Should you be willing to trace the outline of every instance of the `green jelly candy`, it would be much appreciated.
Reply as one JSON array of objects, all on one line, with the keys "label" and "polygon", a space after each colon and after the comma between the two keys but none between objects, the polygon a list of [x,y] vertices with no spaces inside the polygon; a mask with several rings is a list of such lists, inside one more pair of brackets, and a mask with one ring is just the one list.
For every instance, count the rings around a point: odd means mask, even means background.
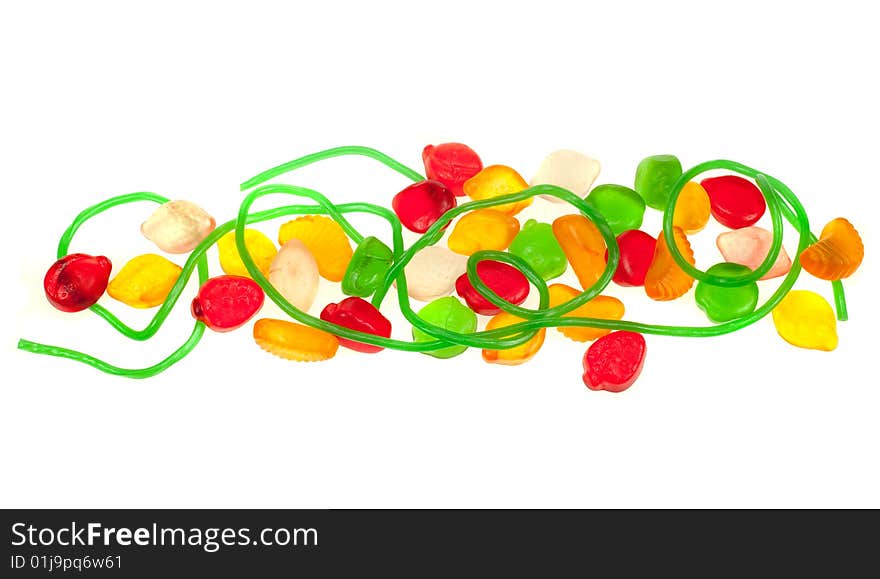
[{"label": "green jelly candy", "polygon": [[636,172],[634,189],[644,199],[648,206],[663,211],[666,207],[670,192],[672,187],[682,174],[681,162],[673,155],[655,155],[643,159],[639,164]]},{"label": "green jelly candy", "polygon": [[377,238],[371,236],[363,239],[354,252],[342,280],[342,291],[348,296],[367,297],[372,295],[383,281],[386,274],[393,262],[393,253],[391,249]]},{"label": "green jelly candy", "polygon": [[[456,297],[448,296],[434,300],[422,308],[418,313],[419,317],[431,324],[450,331],[462,334],[475,332],[477,325],[477,317],[473,310],[460,302]],[[462,354],[468,347],[464,345],[452,345],[448,347],[422,353],[443,359],[449,358]],[[414,341],[419,342],[431,341],[435,338],[419,329],[414,327],[412,333]]]},{"label": "green jelly candy", "polygon": [[545,280],[553,279],[563,274],[567,268],[568,264],[566,256],[553,234],[552,225],[545,223],[540,223],[533,219],[529,219],[525,224],[509,246],[509,252],[523,259]]},{"label": "green jelly candy", "polygon": [[[701,281],[697,285],[695,292],[695,298],[699,307],[706,312],[708,318],[714,322],[720,323],[737,319],[746,316],[755,310],[760,295],[756,281],[737,287],[729,287],[715,286]],[[740,277],[753,271],[746,266],[734,263],[725,262],[712,265],[706,273],[717,276]]]},{"label": "green jelly candy", "polygon": [[642,224],[646,206],[644,199],[633,190],[625,186],[613,184],[603,184],[594,188],[586,198],[586,203],[599,212],[607,221],[615,236],[625,231],[639,229]]}]

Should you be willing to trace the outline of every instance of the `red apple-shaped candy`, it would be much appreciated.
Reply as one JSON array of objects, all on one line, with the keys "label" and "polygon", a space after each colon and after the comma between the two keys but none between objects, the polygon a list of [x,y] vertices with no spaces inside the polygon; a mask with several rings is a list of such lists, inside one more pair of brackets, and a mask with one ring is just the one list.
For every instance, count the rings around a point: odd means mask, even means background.
[{"label": "red apple-shaped candy", "polygon": [[[370,303],[359,297],[349,297],[338,303],[330,303],[322,311],[320,315],[321,319],[347,328],[388,338],[390,337],[392,328],[390,321],[386,318]],[[339,344],[353,350],[365,353],[375,353],[381,351],[384,347],[367,344],[341,337],[339,337]]]},{"label": "red apple-shaped candy", "polygon": [[412,184],[395,195],[392,201],[392,207],[402,223],[407,229],[419,233],[423,233],[447,211],[455,207],[457,203],[455,197],[447,187],[438,181],[428,180]]},{"label": "red apple-shaped candy", "polygon": [[[654,237],[640,230],[629,230],[621,233],[617,238],[620,255],[618,266],[612,279],[617,284],[623,286],[643,286],[647,272],[653,259],[657,241]],[[608,254],[606,249],[605,258],[607,262]]]},{"label": "red apple-shaped candy", "polygon": [[44,288],[47,299],[57,309],[66,312],[77,312],[88,308],[96,303],[105,292],[112,268],[110,260],[103,256],[93,256],[75,252],[56,261],[49,269],[44,278]]},{"label": "red apple-shaped candy", "polygon": [[760,219],[766,208],[766,203],[760,189],[750,181],[735,175],[722,176],[704,179],[701,184],[706,191],[710,199],[711,213],[719,223],[732,229],[738,229],[752,225]]},{"label": "red apple-shaped candy", "polygon": [[430,144],[424,148],[422,155],[427,178],[441,182],[456,196],[464,196],[463,183],[480,172],[483,167],[480,157],[469,146],[459,143],[445,143],[435,146]]},{"label": "red apple-shaped candy", "polygon": [[[518,305],[525,301],[530,291],[528,279],[517,269],[505,263],[485,259],[477,264],[477,275],[483,283],[508,302]],[[497,315],[501,310],[477,292],[465,273],[458,278],[455,285],[457,294],[464,299],[469,307],[479,314],[486,315]]]},{"label": "red apple-shaped candy", "polygon": [[583,359],[583,365],[584,369],[583,380],[587,387],[593,390],[603,390],[611,392],[622,392],[631,386],[639,375],[644,363],[646,352],[646,344],[643,336],[638,333],[627,331],[616,331],[600,338],[591,345],[586,352]]},{"label": "red apple-shaped candy", "polygon": [[204,323],[209,329],[219,332],[227,332],[242,326],[260,310],[264,302],[264,293],[261,287],[251,279],[242,276],[224,275],[209,279],[201,287],[191,306],[191,311],[194,318]]}]

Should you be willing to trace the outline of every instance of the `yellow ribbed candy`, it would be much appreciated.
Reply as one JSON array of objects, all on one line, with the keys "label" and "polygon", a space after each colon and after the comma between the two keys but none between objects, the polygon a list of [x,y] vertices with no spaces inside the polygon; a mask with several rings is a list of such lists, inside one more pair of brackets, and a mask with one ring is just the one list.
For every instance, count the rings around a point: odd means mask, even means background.
[{"label": "yellow ribbed candy", "polygon": [[[610,296],[599,295],[590,300],[583,305],[562,316],[565,317],[584,317],[614,320],[620,320],[625,312],[624,304],[618,299]],[[556,328],[565,336],[575,341],[582,342],[595,340],[610,333],[613,330],[588,327],[563,327]],[[579,290],[565,284],[557,283],[548,287],[550,301],[549,306],[554,307],[567,303],[581,294]]]},{"label": "yellow ribbed candy", "polygon": [[[267,275],[272,261],[277,253],[277,249],[272,241],[260,231],[252,229],[245,229],[244,234],[246,246],[254,262],[263,274]],[[235,231],[230,231],[217,242],[221,267],[226,274],[247,277],[251,277],[240,257],[235,241]]]},{"label": "yellow ribbed candy", "polygon": [[291,239],[298,239],[303,242],[312,254],[317,262],[320,275],[328,280],[339,282],[343,277],[353,254],[350,243],[342,227],[331,218],[320,215],[309,215],[297,218],[282,225],[279,232],[279,242],[281,246]]},{"label": "yellow ribbed candy", "polygon": [[282,358],[290,360],[310,362],[327,360],[335,355],[340,344],[337,337],[321,330],[304,325],[283,320],[265,318],[257,321],[253,328],[253,336],[256,343],[264,350]]},{"label": "yellow ribbed candy", "polygon": [[[545,339],[546,329],[542,327],[532,338],[523,344],[506,350],[500,350],[482,349],[482,357],[486,362],[507,365],[517,365],[525,363],[533,357],[541,347]],[[486,326],[487,331],[501,328],[525,321],[524,319],[503,311],[490,319]]]},{"label": "yellow ribbed candy", "polygon": [[[512,168],[502,165],[492,165],[484,169],[463,183],[463,192],[474,200],[490,199],[496,197],[522,191],[528,188],[528,183]],[[492,209],[511,215],[515,215],[532,203],[532,198],[520,201],[496,206]]]},{"label": "yellow ribbed candy", "polygon": [[491,208],[473,211],[464,215],[455,225],[448,239],[448,247],[456,253],[469,256],[478,251],[485,250],[506,250],[520,230],[520,223],[514,216]]},{"label": "yellow ribbed candy", "polygon": [[180,275],[182,268],[161,256],[153,254],[145,254],[136,257],[129,261],[110,282],[107,287],[108,294],[113,298],[130,306],[143,309],[155,307],[163,303]]},{"label": "yellow ribbed candy", "polygon": [[823,297],[811,291],[803,290],[792,290],[786,296],[772,311],[773,322],[779,335],[792,345],[803,348],[830,351],[834,350],[839,342],[836,332],[836,319],[831,306]]}]

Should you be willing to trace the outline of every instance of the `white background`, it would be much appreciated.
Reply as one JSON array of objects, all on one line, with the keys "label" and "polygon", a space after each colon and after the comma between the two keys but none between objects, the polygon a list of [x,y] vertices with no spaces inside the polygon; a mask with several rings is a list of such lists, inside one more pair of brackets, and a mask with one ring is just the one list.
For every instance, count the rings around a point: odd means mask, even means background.
[{"label": "white background", "polygon": [[[0,505],[7,507],[880,507],[880,392],[876,379],[877,105],[877,34],[864,3],[740,2],[726,10],[701,2],[446,2],[246,3],[148,3],[137,9],[117,2],[27,3],[0,13],[2,185],[5,203],[0,446]],[[553,329],[535,360],[514,368],[484,364],[476,350],[449,361],[390,351],[369,357],[342,350],[331,362],[309,365],[282,361],[255,348],[248,328],[225,335],[209,334],[188,358],[157,378],[135,381],[107,376],[83,365],[15,351],[18,337],[81,349],[122,365],[144,366],[162,358],[189,334],[191,285],[167,325],[151,343],[129,342],[91,314],[62,315],[46,305],[40,285],[62,231],[79,210],[111,195],[144,190],[198,202],[222,221],[233,217],[241,198],[237,184],[260,171],[301,155],[343,144],[371,145],[420,170],[422,146],[447,141],[468,142],[487,163],[511,164],[528,178],[545,155],[558,148],[579,149],[603,162],[599,182],[631,183],[637,162],[648,154],[675,153],[686,167],[714,158],[734,158],[788,182],[807,207],[815,232],[832,217],[848,216],[863,235],[868,258],[847,284],[851,321],[839,324],[840,346],[834,353],[800,350],[781,341],[768,318],[728,337],[694,340],[648,336],[648,359],[638,383],[621,395],[588,391],[580,380],[583,345],[565,340]],[[407,180],[364,158],[329,161],[282,180],[317,188],[336,201],[366,200],[386,204]],[[118,269],[129,257],[152,250],[137,228],[152,208],[142,203],[104,215],[85,227],[70,249],[111,256]],[[639,290],[608,289],[627,304],[627,320],[707,324],[689,295],[672,304],[651,303]],[[699,267],[719,261],[712,228],[694,238]],[[139,327],[149,318],[105,298],[104,303]],[[830,296],[830,287],[804,276],[797,285]],[[396,336],[407,338],[408,329],[388,301]],[[660,217],[651,211],[644,228],[656,235]],[[342,295],[325,287],[323,302]],[[370,219],[355,222],[369,232]]]}]

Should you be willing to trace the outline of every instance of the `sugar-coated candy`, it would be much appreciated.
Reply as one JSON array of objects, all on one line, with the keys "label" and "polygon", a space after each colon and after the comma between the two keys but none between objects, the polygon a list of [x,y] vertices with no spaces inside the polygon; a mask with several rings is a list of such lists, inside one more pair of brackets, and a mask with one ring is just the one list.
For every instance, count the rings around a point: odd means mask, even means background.
[{"label": "sugar-coated candy", "polygon": [[[489,260],[483,260],[478,263],[476,269],[477,275],[482,282],[502,298],[515,305],[521,304],[528,296],[530,289],[528,280],[519,270],[505,263]],[[456,291],[475,312],[482,315],[496,315],[502,310],[490,302],[476,291],[465,272],[457,279],[455,285]]]},{"label": "sugar-coated candy", "polygon": [[568,265],[566,256],[555,237],[552,226],[547,223],[541,223],[531,218],[525,224],[510,245],[509,252],[523,259],[545,280],[556,278],[564,273]]},{"label": "sugar-coated candy", "polygon": [[594,223],[582,215],[576,214],[560,216],[552,223],[552,231],[564,254],[575,273],[582,287],[586,289],[594,285],[602,274],[606,266],[604,255],[606,248],[605,241]]},{"label": "sugar-coated candy", "polygon": [[253,329],[253,337],[258,346],[269,353],[288,360],[308,362],[322,361],[334,357],[339,347],[339,341],[336,336],[313,327],[284,320],[261,318],[255,323]]},{"label": "sugar-coated candy", "polygon": [[702,180],[701,184],[709,196],[712,216],[721,224],[732,229],[737,229],[750,226],[757,222],[765,212],[766,203],[760,189],[752,182],[742,177],[735,175],[725,175]]},{"label": "sugar-coated candy", "polygon": [[[559,150],[550,154],[543,160],[531,181],[531,186],[546,184],[554,185],[565,189],[582,198],[587,194],[598,175],[601,169],[600,162],[584,154],[571,150]],[[564,202],[553,195],[543,195],[545,199],[559,203]]]},{"label": "sugar-coated candy", "polygon": [[372,295],[383,281],[388,270],[394,262],[393,251],[384,243],[372,235],[363,239],[354,252],[342,280],[341,289],[347,295],[365,297]]},{"label": "sugar-coated candy", "polygon": [[[277,253],[277,249],[272,241],[264,234],[258,230],[246,228],[244,232],[245,245],[254,262],[263,275],[267,275],[272,261]],[[240,256],[235,240],[235,231],[230,231],[220,238],[217,243],[221,268],[228,275],[247,277],[251,277]]]},{"label": "sugar-coated candy", "polygon": [[459,143],[445,143],[436,146],[428,145],[423,149],[422,156],[427,178],[441,182],[456,196],[464,196],[463,183],[481,171],[483,167],[480,157],[469,146]]},{"label": "sugar-coated candy", "polygon": [[77,312],[88,308],[95,304],[103,294],[107,287],[112,265],[109,259],[103,256],[95,256],[79,253],[73,253],[58,260],[48,269],[44,279],[44,291],[49,302],[57,309],[64,312]]},{"label": "sugar-coated candy", "polygon": [[520,230],[520,222],[513,216],[494,209],[481,209],[467,213],[457,221],[447,241],[448,247],[453,251],[460,254],[469,256],[478,251],[485,250],[506,250]]},{"label": "sugar-coated candy", "polygon": [[635,230],[641,226],[646,207],[644,199],[633,190],[625,186],[613,184],[603,184],[594,188],[586,198],[586,202],[604,217],[615,236],[627,230]]},{"label": "sugar-coated candy", "polygon": [[[720,233],[716,240],[716,244],[725,261],[743,265],[754,271],[760,266],[770,251],[773,239],[772,232],[756,226],[750,226]],[[768,272],[759,279],[763,280],[770,279],[784,275],[789,272],[792,262],[784,247],[782,246],[775,262]]]},{"label": "sugar-coated candy", "polygon": [[[647,295],[652,299],[660,301],[674,300],[688,292],[695,280],[681,269],[674,260],[665,241],[662,231],[658,237],[652,262],[645,277],[644,285]],[[674,227],[674,242],[678,250],[689,264],[695,265],[694,253],[687,238],[681,229]]]},{"label": "sugar-coated candy", "polygon": [[[472,333],[477,329],[477,316],[472,310],[461,303],[456,297],[446,296],[433,301],[418,311],[418,316],[432,325],[454,332],[462,334]],[[451,344],[447,347],[423,353],[438,358],[445,359],[454,357],[466,351],[467,346]],[[414,326],[412,330],[413,340],[417,342],[431,341],[437,339]]]},{"label": "sugar-coated candy", "polygon": [[432,225],[447,211],[455,207],[457,203],[454,195],[443,183],[433,180],[426,180],[412,184],[395,195],[392,200],[392,207],[404,227],[418,233],[424,233]]},{"label": "sugar-coated candy", "polygon": [[[609,296],[599,295],[571,311],[562,317],[578,317],[599,318],[613,320],[618,320],[622,318],[625,312],[624,305],[619,299]],[[560,326],[556,329],[569,339],[580,342],[595,340],[611,332],[611,330],[591,327],[570,327]],[[581,292],[574,288],[564,284],[559,283],[548,286],[550,307],[555,307],[566,303],[579,296]]]},{"label": "sugar-coated candy", "polygon": [[[750,282],[740,286],[718,286],[701,281],[697,283],[695,291],[695,299],[697,304],[706,314],[711,321],[721,323],[737,319],[746,316],[754,311],[759,297],[759,290],[756,282]],[[711,266],[706,273],[722,277],[741,277],[753,271],[747,267],[734,263],[723,262]]]},{"label": "sugar-coated candy", "polygon": [[[504,365],[518,365],[526,362],[533,358],[543,345],[547,329],[541,328],[526,342],[518,346],[504,350],[482,349],[482,356],[485,362]],[[510,313],[502,311],[490,319],[485,328],[488,331],[503,328],[526,320]]]},{"label": "sugar-coated candy", "polygon": [[698,232],[705,227],[711,214],[711,205],[709,197],[703,186],[694,181],[688,181],[681,190],[677,199],[673,217],[673,225],[682,229],[685,233],[690,234]]},{"label": "sugar-coated candy", "polygon": [[624,391],[632,385],[638,377],[643,367],[646,355],[646,342],[641,334],[629,331],[615,331],[595,341],[587,350],[583,359],[583,381],[590,390],[601,390],[617,393]]},{"label": "sugar-coated candy", "polygon": [[302,311],[308,311],[314,302],[318,290],[319,276],[317,263],[313,256],[304,243],[297,239],[291,239],[282,245],[270,264],[268,272],[268,278],[273,287],[293,306]]},{"label": "sugar-coated candy", "polygon": [[664,210],[667,204],[672,187],[682,174],[682,167],[678,158],[673,155],[653,155],[644,159],[638,165],[634,182],[634,190],[643,197],[647,205],[655,209]]},{"label": "sugar-coated candy", "polygon": [[213,217],[196,204],[185,200],[175,200],[162,204],[141,226],[141,231],[143,235],[157,245],[163,251],[174,254],[180,254],[190,252],[206,237],[214,230],[216,223]]},{"label": "sugar-coated candy", "polygon": [[[645,285],[645,278],[653,260],[656,249],[657,240],[653,237],[641,230],[630,230],[622,233],[616,237],[619,250],[619,262],[613,278],[614,282],[624,287],[641,286]],[[607,250],[606,250],[605,258],[607,262]]]},{"label": "sugar-coated candy", "polygon": [[772,311],[773,322],[778,333],[784,340],[797,347],[827,351],[833,351],[839,342],[836,331],[836,318],[830,304],[821,296],[813,292],[805,290],[791,290]]},{"label": "sugar-coated candy", "polygon": [[856,271],[864,257],[864,246],[860,236],[851,223],[843,218],[836,218],[828,223],[823,229],[819,240],[805,249],[800,255],[800,262],[804,269],[811,274],[821,279],[835,281],[848,277]]},{"label": "sugar-coated candy", "polygon": [[298,239],[306,245],[314,257],[318,265],[320,275],[326,279],[336,282],[341,281],[343,277],[353,253],[349,240],[341,226],[331,218],[321,215],[308,215],[299,217],[284,224],[280,228],[278,242],[282,245],[291,239]]},{"label": "sugar-coated candy", "polygon": [[[492,165],[483,169],[464,183],[463,190],[472,200],[482,200],[515,193],[528,189],[528,183],[512,168],[502,165]],[[532,202],[532,198],[500,205],[493,207],[495,210],[514,215],[529,206]]]},{"label": "sugar-coated candy", "polygon": [[265,296],[261,287],[253,280],[244,276],[224,275],[208,279],[200,288],[198,293],[191,303],[191,313],[195,319],[202,322],[210,329],[217,332],[226,332],[239,328],[259,312],[263,305]]},{"label": "sugar-coated candy", "polygon": [[[389,338],[392,330],[391,323],[380,311],[371,304],[359,297],[354,296],[345,299],[338,303],[330,303],[321,311],[320,319],[354,330]],[[338,337],[340,344],[350,349],[365,353],[377,353],[385,348],[368,344],[341,337]]]},{"label": "sugar-coated candy", "polygon": [[441,246],[434,245],[427,247],[416,253],[403,269],[406,278],[408,296],[420,301],[429,301],[449,294],[453,291],[456,281],[466,270],[467,257],[457,254]]},{"label": "sugar-coated candy", "polygon": [[129,261],[109,283],[107,287],[107,293],[113,298],[135,308],[150,308],[158,306],[164,302],[182,271],[181,267],[165,258],[155,254],[145,254],[136,257]]}]

